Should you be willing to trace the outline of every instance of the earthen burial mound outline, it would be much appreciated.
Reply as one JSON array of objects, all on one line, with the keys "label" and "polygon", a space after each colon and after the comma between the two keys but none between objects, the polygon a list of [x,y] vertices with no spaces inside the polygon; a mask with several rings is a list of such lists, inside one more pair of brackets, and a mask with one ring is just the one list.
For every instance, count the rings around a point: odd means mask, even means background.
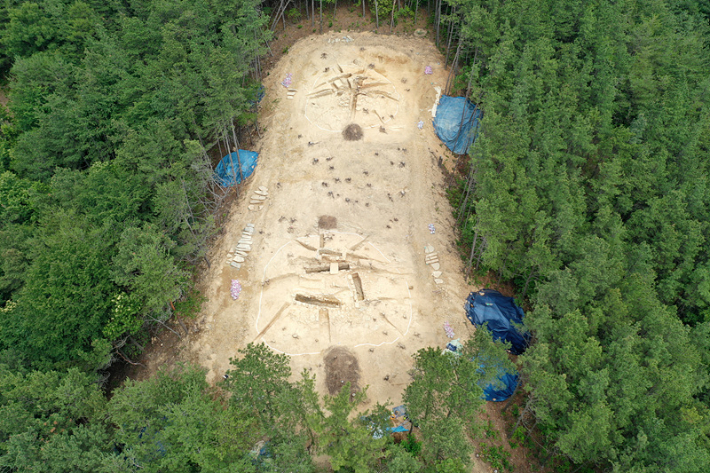
[{"label": "earthen burial mound outline", "polygon": [[376,347],[395,344],[408,335],[413,319],[412,295],[406,275],[375,245],[358,233],[333,231],[327,231],[287,241],[273,255],[263,270],[255,328],[258,334],[254,341],[263,342],[276,351],[291,356],[318,355],[333,346]]},{"label": "earthen burial mound outline", "polygon": [[[371,63],[365,66],[361,66],[362,59],[355,59],[353,63],[342,66],[336,63],[335,66],[326,66],[324,71],[316,76],[306,98],[303,111],[305,118],[319,129],[328,132],[340,132],[350,123],[356,123],[365,128],[372,128],[384,125],[393,120],[399,111],[399,102],[402,98],[393,82],[386,76],[385,71]],[[383,60],[380,55],[377,60]]]}]

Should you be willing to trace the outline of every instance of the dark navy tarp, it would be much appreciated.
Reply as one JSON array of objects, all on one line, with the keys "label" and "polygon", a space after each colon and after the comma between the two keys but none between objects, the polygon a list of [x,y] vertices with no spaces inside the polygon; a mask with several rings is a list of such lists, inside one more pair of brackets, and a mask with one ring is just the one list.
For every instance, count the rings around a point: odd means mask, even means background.
[{"label": "dark navy tarp", "polygon": [[479,125],[479,121],[482,117],[482,110],[478,109],[474,104],[464,97],[453,97],[442,95],[440,99],[434,123],[435,132],[451,151],[457,154],[466,154],[469,148],[474,142],[478,132]]},{"label": "dark navy tarp", "polygon": [[[519,376],[518,372],[508,373],[502,367],[494,365],[496,363],[484,361],[483,358],[478,358],[479,364],[479,372],[486,374],[478,384],[484,390],[482,398],[488,401],[502,402],[514,394],[516,388],[519,380]],[[490,376],[495,376],[492,382]],[[478,360],[475,357],[473,361]]]},{"label": "dark navy tarp", "polygon": [[[223,158],[218,164],[215,169],[216,178],[219,184],[223,186],[233,186],[241,182],[242,178],[246,179],[252,174],[257,164],[258,157],[258,153],[252,151],[240,150],[237,152],[233,152]],[[239,170],[239,162],[241,162],[241,177]]]},{"label": "dark navy tarp", "polygon": [[492,333],[494,339],[507,341],[511,343],[511,353],[518,355],[523,353],[527,347],[530,337],[529,332],[521,333],[513,324],[523,324],[524,312],[515,302],[513,298],[507,297],[494,290],[485,289],[480,291],[470,293],[465,303],[466,317],[477,327],[487,323],[488,330]]}]

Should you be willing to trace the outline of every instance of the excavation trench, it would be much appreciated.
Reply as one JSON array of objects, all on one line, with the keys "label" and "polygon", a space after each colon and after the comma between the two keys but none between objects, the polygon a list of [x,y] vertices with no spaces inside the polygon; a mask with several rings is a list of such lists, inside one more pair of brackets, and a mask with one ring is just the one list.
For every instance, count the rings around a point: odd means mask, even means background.
[{"label": "excavation trench", "polygon": [[322,307],[337,308],[341,306],[342,302],[334,296],[324,295],[314,296],[310,295],[298,294],[294,297],[296,301],[311,305]]}]

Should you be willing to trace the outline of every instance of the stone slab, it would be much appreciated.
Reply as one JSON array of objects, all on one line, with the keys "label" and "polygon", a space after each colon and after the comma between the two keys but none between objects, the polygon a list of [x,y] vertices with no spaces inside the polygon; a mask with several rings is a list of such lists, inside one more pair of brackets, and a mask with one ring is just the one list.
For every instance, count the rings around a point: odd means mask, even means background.
[{"label": "stone slab", "polygon": [[440,271],[434,271],[432,274],[433,277],[435,278],[439,278],[442,274],[442,272]]},{"label": "stone slab", "polygon": [[236,255],[233,259],[233,261],[239,263],[243,263],[245,261],[244,257]]},{"label": "stone slab", "polygon": [[230,266],[237,268],[235,269],[239,269],[241,268],[241,264],[240,264],[236,262],[232,262],[231,261]]},{"label": "stone slab", "polygon": [[434,270],[438,271],[440,268],[440,264],[438,263],[434,263],[431,265]]},{"label": "stone slab", "polygon": [[259,186],[258,189],[264,191],[268,191],[268,188],[265,186]]},{"label": "stone slab", "polygon": [[330,265],[330,274],[337,274],[339,270],[339,267],[337,262],[331,262]]},{"label": "stone slab", "polygon": [[436,284],[442,284],[445,282],[441,279],[436,279],[434,280]]},{"label": "stone slab", "polygon": [[434,247],[430,245],[426,246],[425,247],[425,253],[432,253],[434,251]]}]

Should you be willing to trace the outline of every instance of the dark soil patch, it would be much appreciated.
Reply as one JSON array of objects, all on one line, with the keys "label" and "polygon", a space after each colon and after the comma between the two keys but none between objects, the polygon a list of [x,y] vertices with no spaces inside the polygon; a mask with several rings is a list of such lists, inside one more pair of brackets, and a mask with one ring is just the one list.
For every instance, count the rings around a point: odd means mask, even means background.
[{"label": "dark soil patch", "polygon": [[318,227],[321,229],[335,229],[337,226],[337,218],[333,216],[325,215],[321,215],[318,220]]},{"label": "dark soil patch", "polygon": [[342,132],[343,136],[346,141],[357,141],[362,139],[363,133],[362,129],[359,125],[355,124],[350,124]]},{"label": "dark soil patch", "polygon": [[345,384],[349,382],[350,386],[351,398],[359,389],[358,383],[359,379],[359,364],[356,357],[348,350],[342,347],[332,347],[325,355],[325,361],[326,383],[330,395],[337,395]]}]

